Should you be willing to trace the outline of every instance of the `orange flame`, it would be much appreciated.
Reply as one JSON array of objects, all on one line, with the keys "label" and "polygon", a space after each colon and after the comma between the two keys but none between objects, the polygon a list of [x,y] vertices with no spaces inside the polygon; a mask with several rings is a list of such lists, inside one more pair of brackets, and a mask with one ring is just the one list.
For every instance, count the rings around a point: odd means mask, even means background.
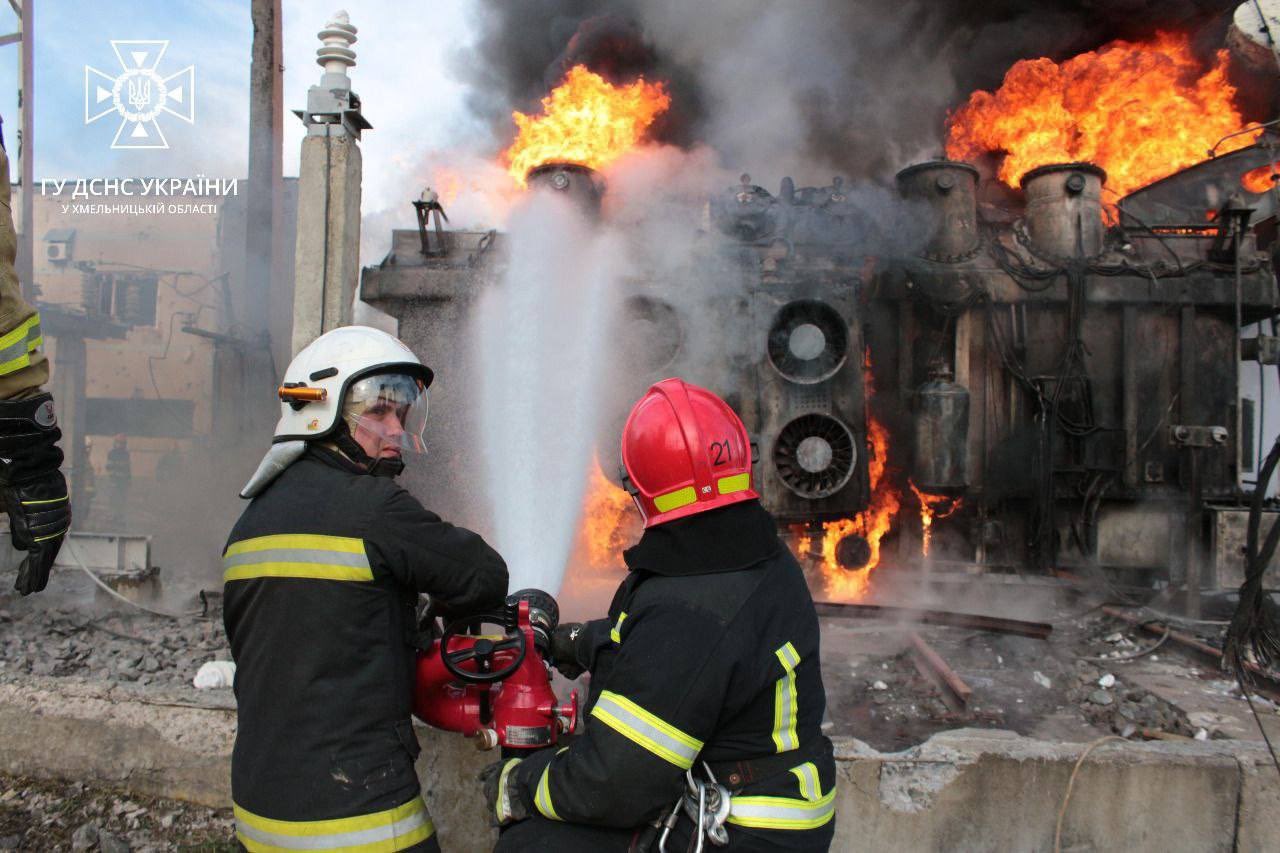
[{"label": "orange flame", "polygon": [[[854,518],[824,523],[821,547],[821,575],[826,594],[837,600],[854,601],[864,598],[869,588],[871,573],[880,565],[882,540],[891,530],[901,506],[901,493],[890,478],[886,478],[889,441],[887,429],[873,417],[868,417],[868,441],[869,445],[868,472],[871,497],[867,509]],[[841,539],[851,534],[865,538],[870,549],[870,557],[863,567],[852,569],[843,568],[836,559],[836,550]]]},{"label": "orange flame", "polygon": [[670,107],[670,98],[661,82],[649,84],[642,78],[630,84],[615,86],[580,64],[570,69],[563,82],[542,100],[542,114],[532,116],[515,111],[512,117],[519,129],[517,138],[503,154],[510,175],[522,187],[530,170],[547,162],[567,162],[598,169],[612,163],[641,142],[653,121]]},{"label": "orange flame", "polygon": [[[974,159],[991,152],[1006,154],[998,172],[1001,180],[1015,187],[1024,174],[1041,165],[1078,161],[1093,162],[1107,171],[1107,189],[1119,197],[1207,158],[1207,150],[1221,138],[1245,126],[1233,102],[1236,89],[1227,82],[1228,51],[1218,51],[1214,65],[1206,72],[1195,58],[1187,35],[1159,33],[1143,44],[1117,40],[1058,64],[1047,58],[1019,61],[1008,72],[996,93],[977,91],[948,120],[947,155],[954,159]],[[1219,149],[1222,153],[1252,144],[1256,134],[1245,134],[1223,142]]]},{"label": "orange flame", "polygon": [[625,490],[608,480],[597,458],[589,476],[579,534],[580,553],[590,568],[595,569],[622,566],[621,551],[638,540],[641,530],[640,516],[634,509],[632,500]]},{"label": "orange flame", "polygon": [[931,528],[934,521],[947,518],[960,509],[964,500],[947,495],[927,493],[918,489],[914,483],[909,480],[908,485],[916,497],[920,507],[920,514],[922,526],[922,553],[926,558],[929,554],[932,532]]},{"label": "orange flame", "polygon": [[432,170],[431,179],[431,186],[437,193],[441,204],[447,207],[456,202],[467,183],[466,178],[459,172],[447,166],[437,166]]},{"label": "orange flame", "polygon": [[[867,414],[868,477],[871,496],[867,508],[854,518],[822,523],[820,550],[815,547],[817,534],[804,526],[794,526],[797,554],[803,560],[817,561],[825,594],[836,600],[856,601],[865,597],[869,589],[871,573],[880,565],[882,540],[892,529],[901,507],[902,495],[888,469],[889,434],[887,428],[873,415]],[[870,555],[866,564],[860,568],[846,569],[836,560],[836,551],[841,540],[850,534],[864,537],[869,547]],[[869,350],[864,357],[864,388],[868,401],[875,393]]]},{"label": "orange flame", "polygon": [[1280,174],[1280,162],[1264,165],[1245,173],[1241,178],[1241,184],[1249,193],[1264,193],[1270,190]]}]

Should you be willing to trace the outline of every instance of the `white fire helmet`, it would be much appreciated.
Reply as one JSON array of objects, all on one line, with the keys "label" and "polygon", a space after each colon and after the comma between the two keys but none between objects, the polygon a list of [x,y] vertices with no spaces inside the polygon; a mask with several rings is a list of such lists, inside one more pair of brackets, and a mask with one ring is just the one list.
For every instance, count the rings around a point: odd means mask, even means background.
[{"label": "white fire helmet", "polygon": [[[305,451],[305,443],[332,435],[344,415],[353,434],[358,425],[407,450],[421,450],[427,412],[427,388],[434,375],[402,341],[380,330],[363,326],[346,326],[327,332],[300,351],[289,365],[279,390],[281,414],[275,429],[272,447],[241,494],[243,498],[255,495]],[[395,409],[402,429],[390,434],[379,427],[383,408]]]}]

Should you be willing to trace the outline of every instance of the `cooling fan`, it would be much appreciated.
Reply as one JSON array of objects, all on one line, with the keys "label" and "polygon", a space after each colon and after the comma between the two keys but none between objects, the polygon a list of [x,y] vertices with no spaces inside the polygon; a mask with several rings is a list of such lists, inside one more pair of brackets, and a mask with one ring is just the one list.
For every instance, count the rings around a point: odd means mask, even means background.
[{"label": "cooling fan", "polygon": [[783,377],[799,384],[813,384],[828,379],[840,369],[847,356],[849,338],[847,326],[835,309],[825,303],[814,300],[797,300],[787,304],[780,309],[770,327],[767,348],[770,361]]},{"label": "cooling fan", "polygon": [[825,414],[806,414],[791,421],[781,430],[774,444],[773,457],[775,468],[784,485],[802,498],[818,499],[830,496],[845,486],[852,476],[857,462],[857,451],[854,435],[842,422]]}]

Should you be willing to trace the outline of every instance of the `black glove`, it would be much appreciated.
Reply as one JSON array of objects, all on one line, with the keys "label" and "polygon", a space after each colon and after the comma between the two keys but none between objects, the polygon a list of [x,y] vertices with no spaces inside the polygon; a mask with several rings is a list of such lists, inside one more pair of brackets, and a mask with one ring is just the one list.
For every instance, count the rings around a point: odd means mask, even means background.
[{"label": "black glove", "polygon": [[56,443],[62,435],[57,425],[51,394],[44,393],[28,399],[0,401],[0,494],[10,521],[12,543],[16,549],[28,552],[18,570],[15,589],[24,596],[45,589],[50,569],[70,526],[71,516],[66,481],[59,470],[64,456]]},{"label": "black glove", "polygon": [[551,641],[551,664],[568,679],[576,679],[585,671],[585,667],[581,664],[577,651],[578,639],[584,628],[583,623],[564,623],[557,626],[553,633]]},{"label": "black glove", "polygon": [[482,784],[490,817],[499,826],[509,822],[522,820],[530,816],[523,799],[515,788],[515,778],[512,772],[522,759],[507,759],[490,765],[483,769],[479,777]]}]

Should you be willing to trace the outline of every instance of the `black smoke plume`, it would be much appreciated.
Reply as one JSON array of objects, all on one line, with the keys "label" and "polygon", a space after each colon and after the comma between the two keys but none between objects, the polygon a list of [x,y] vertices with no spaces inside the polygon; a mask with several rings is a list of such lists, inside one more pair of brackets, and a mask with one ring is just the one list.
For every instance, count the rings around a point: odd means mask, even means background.
[{"label": "black smoke plume", "polygon": [[668,83],[674,107],[655,130],[657,140],[683,146],[702,141],[717,149],[728,168],[745,168],[762,177],[790,173],[821,182],[834,172],[853,177],[883,176],[910,161],[941,154],[944,117],[976,89],[998,87],[1005,71],[1019,59],[1045,56],[1059,61],[1117,38],[1138,39],[1160,30],[1191,31],[1206,58],[1220,45],[1236,0],[1068,0],[969,2],[965,0],[824,0],[789,4],[761,0],[601,0],[484,0],[476,44],[458,52],[454,62],[470,86],[469,106],[491,126],[496,147],[511,140],[511,110],[531,111],[571,65],[579,62],[618,82],[640,76]]}]

